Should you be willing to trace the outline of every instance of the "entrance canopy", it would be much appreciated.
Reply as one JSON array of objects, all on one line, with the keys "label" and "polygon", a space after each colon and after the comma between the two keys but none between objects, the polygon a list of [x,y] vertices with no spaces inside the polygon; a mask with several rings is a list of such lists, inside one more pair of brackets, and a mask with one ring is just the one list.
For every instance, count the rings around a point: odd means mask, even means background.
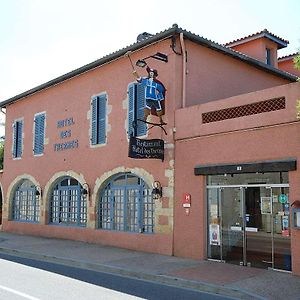
[{"label": "entrance canopy", "polygon": [[289,158],[281,160],[271,160],[252,162],[233,164],[219,164],[197,165],[194,169],[194,175],[207,175],[230,174],[255,173],[280,172],[292,171],[296,170],[296,166],[297,162],[295,158]]}]

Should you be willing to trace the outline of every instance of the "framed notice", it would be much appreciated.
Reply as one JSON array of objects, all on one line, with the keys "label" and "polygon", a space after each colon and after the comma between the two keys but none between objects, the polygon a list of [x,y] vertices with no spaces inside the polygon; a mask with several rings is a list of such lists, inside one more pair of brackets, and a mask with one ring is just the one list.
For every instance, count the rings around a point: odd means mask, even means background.
[{"label": "framed notice", "polygon": [[210,224],[209,227],[209,233],[210,245],[220,245],[220,225],[216,224]]},{"label": "framed notice", "polygon": [[272,214],[272,198],[270,197],[261,197],[261,214]]}]

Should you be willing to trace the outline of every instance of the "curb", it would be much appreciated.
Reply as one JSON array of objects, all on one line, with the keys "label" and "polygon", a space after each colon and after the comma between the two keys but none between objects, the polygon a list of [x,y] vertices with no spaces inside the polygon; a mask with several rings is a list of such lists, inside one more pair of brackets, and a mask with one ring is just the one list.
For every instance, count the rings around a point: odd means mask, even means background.
[{"label": "curb", "polygon": [[266,298],[256,294],[240,289],[221,286],[203,282],[188,280],[177,277],[161,274],[158,275],[133,271],[123,268],[102,264],[85,261],[69,259],[67,258],[48,255],[39,254],[31,252],[22,251],[15,249],[0,247],[0,253],[6,254],[39,261],[44,261],[68,266],[111,274],[140,280],[149,281],[166,285],[188,289],[196,290],[212,294],[221,295],[238,299],[247,300],[254,299],[265,300]]}]

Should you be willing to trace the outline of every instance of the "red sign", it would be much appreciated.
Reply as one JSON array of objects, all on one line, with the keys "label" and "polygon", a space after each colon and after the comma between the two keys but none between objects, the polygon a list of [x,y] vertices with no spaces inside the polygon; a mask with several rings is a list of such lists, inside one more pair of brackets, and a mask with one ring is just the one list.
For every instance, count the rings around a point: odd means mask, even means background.
[{"label": "red sign", "polygon": [[191,206],[191,195],[187,193],[186,192],[183,196],[182,204],[184,208],[190,208]]}]

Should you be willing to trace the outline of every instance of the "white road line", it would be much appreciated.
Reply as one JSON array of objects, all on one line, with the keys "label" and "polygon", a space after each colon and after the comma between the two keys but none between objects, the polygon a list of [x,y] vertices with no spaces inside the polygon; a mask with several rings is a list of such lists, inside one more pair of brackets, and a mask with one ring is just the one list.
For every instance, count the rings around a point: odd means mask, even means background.
[{"label": "white road line", "polygon": [[29,295],[25,293],[23,293],[13,289],[0,285],[0,289],[3,289],[4,290],[20,296],[30,300],[40,300],[40,299]]}]

